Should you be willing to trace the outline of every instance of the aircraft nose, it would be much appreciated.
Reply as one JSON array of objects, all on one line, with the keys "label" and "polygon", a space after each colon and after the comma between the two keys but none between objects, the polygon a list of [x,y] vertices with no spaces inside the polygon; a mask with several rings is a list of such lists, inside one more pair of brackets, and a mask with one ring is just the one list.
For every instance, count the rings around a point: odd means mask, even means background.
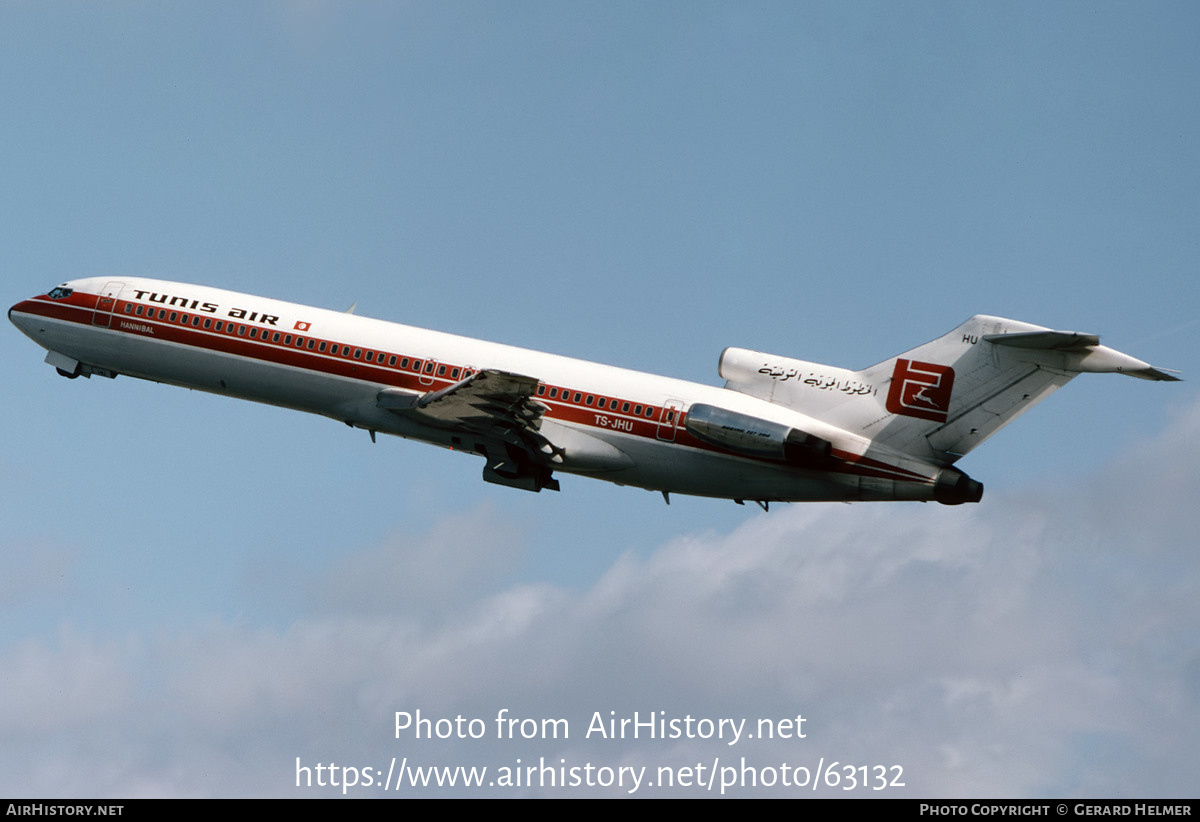
[{"label": "aircraft nose", "polygon": [[33,301],[29,300],[24,300],[11,307],[8,311],[8,318],[18,329],[27,334],[33,318],[33,312],[31,308]]}]

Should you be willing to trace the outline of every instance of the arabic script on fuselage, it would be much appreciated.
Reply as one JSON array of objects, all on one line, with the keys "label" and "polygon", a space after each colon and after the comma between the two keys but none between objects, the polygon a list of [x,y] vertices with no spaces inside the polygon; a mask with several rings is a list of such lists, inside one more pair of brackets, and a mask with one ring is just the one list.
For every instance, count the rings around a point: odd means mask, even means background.
[{"label": "arabic script on fuselage", "polygon": [[757,372],[761,375],[767,376],[779,382],[793,381],[814,389],[828,391],[836,391],[849,395],[872,395],[877,393],[876,387],[858,380],[827,375],[816,371],[803,371],[794,367],[786,368],[765,363]]}]

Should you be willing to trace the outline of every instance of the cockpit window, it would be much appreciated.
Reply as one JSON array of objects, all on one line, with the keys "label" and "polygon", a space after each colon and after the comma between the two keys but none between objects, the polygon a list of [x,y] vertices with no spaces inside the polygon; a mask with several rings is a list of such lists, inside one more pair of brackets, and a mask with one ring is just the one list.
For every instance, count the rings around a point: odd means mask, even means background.
[{"label": "cockpit window", "polygon": [[54,288],[47,293],[47,296],[55,300],[67,299],[73,293],[73,289],[60,286]]}]

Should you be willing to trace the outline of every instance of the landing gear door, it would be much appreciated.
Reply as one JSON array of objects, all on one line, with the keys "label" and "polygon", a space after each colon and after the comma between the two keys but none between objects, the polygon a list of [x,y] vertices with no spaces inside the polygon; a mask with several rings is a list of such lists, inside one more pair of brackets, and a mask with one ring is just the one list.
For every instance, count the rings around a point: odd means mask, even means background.
[{"label": "landing gear door", "polygon": [[113,311],[120,293],[124,286],[123,282],[114,281],[106,284],[98,297],[92,320],[92,325],[106,328],[110,327]]}]

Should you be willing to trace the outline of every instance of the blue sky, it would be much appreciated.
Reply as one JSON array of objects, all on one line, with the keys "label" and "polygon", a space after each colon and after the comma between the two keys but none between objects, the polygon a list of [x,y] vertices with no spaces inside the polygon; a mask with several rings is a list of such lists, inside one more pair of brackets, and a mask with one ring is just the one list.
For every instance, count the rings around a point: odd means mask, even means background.
[{"label": "blue sky", "polygon": [[[861,505],[751,507],[658,495],[567,477],[561,493],[532,495],[481,483],[477,460],[287,412],[133,380],[61,381],[13,328],[0,338],[10,385],[3,398],[0,613],[0,793],[8,795],[291,795],[295,760],[374,764],[405,754],[428,764],[500,765],[522,755],[658,766],[739,754],[758,762],[819,760],[905,766],[908,796],[1193,795],[1200,682],[1194,508],[1200,400],[1190,382],[1162,386],[1104,375],[1081,378],[961,463],[988,488],[981,506]],[[9,305],[75,276],[135,274],[196,282],[375,316],[715,384],[719,351],[731,344],[859,369],[930,339],[978,312],[1103,335],[1104,342],[1160,366],[1198,375],[1200,200],[1198,14],[1194,4],[590,3],[13,3],[0,10],[0,246]],[[811,733],[802,745],[625,742],[415,743],[389,734],[394,711],[490,717],[502,706],[526,716],[567,716],[582,731],[594,710],[751,718],[805,713]]]}]

